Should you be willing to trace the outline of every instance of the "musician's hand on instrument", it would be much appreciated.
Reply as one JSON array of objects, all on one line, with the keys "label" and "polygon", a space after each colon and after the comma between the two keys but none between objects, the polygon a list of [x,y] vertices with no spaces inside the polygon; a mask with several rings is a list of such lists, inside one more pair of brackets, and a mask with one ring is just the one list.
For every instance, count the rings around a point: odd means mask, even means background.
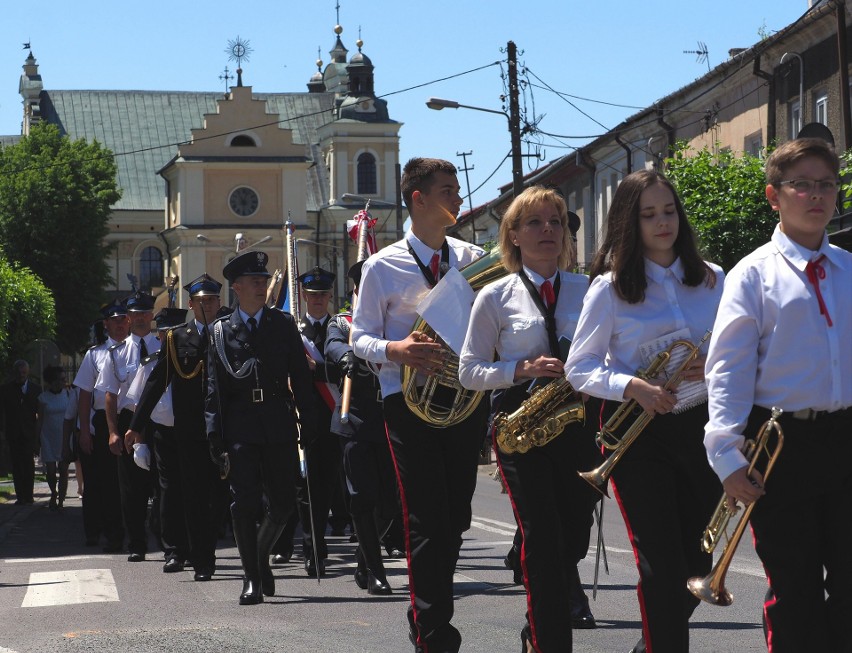
[{"label": "musician's hand on instrument", "polygon": [[747,467],[741,467],[726,478],[723,482],[723,487],[725,492],[728,497],[741,502],[747,506],[757,500],[765,494],[762,477],[759,472],[753,469],[751,477],[747,476]]},{"label": "musician's hand on instrument", "polygon": [[417,331],[413,331],[403,340],[387,342],[386,354],[388,359],[393,362],[407,365],[425,374],[430,375],[438,371],[443,364],[445,356],[442,345],[431,338]]},{"label": "musician's hand on instrument", "polygon": [[563,363],[559,359],[542,355],[534,359],[527,359],[518,361],[515,370],[514,379],[547,377],[554,378],[560,377],[564,374]]},{"label": "musician's hand on instrument", "polygon": [[676,396],[670,391],[665,389],[654,380],[644,380],[634,376],[626,387],[624,395],[625,399],[633,399],[638,402],[643,409],[652,416],[669,413],[677,402]]},{"label": "musician's hand on instrument", "polygon": [[316,366],[317,366],[316,362],[310,355],[306,354],[306,357],[310,371],[312,372],[316,370]]},{"label": "musician's hand on instrument", "polygon": [[700,355],[690,363],[686,370],[684,371],[682,381],[686,382],[695,381],[703,381],[705,377],[705,372],[704,374],[706,359],[706,355]]}]

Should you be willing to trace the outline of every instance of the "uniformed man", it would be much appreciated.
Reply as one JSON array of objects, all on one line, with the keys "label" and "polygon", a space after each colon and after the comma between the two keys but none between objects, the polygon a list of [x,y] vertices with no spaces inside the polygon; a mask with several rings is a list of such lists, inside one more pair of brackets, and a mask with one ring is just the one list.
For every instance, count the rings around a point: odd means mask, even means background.
[{"label": "uniformed man", "polygon": [[[313,426],[316,422],[310,372],[295,320],[288,314],[266,308],[266,288],[270,275],[266,267],[268,256],[261,251],[246,251],[230,261],[222,271],[238,299],[238,306],[230,315],[216,320],[212,325],[214,346],[208,353],[208,389],[205,406],[207,434],[218,454],[227,455],[230,465],[230,482],[233,500],[231,509],[234,532],[244,572],[243,588],[239,600],[240,604],[256,604],[275,594],[274,577],[269,562],[269,552],[295,505],[295,471],[298,465],[296,408],[301,422],[301,444],[308,449],[314,437]],[[267,512],[258,531],[256,523],[263,493],[267,499]]]},{"label": "uniformed man", "polygon": [[129,562],[144,562],[147,551],[147,535],[145,525],[147,515],[148,499],[152,496],[153,484],[150,471],[140,468],[133,462],[133,447],[126,447],[124,437],[133,415],[132,404],[127,393],[143,359],[158,351],[160,344],[150,327],[153,317],[154,299],[149,293],[138,292],[124,300],[130,323],[130,336],[123,342],[110,348],[107,363],[102,367],[95,387],[105,392],[105,416],[109,431],[109,449],[118,459],[118,475],[122,514],[128,537]]},{"label": "uniformed man", "polygon": [[136,440],[145,427],[160,397],[170,388],[174,423],[174,430],[155,433],[155,452],[160,478],[163,532],[166,560],[163,571],[167,573],[181,571],[187,559],[193,565],[195,581],[209,581],[215,570],[215,555],[218,519],[215,509],[221,502],[223,480],[219,476],[218,468],[211,459],[204,416],[204,400],[206,393],[206,368],[209,336],[208,325],[213,321],[220,306],[221,283],[205,273],[183,287],[188,292],[193,319],[168,330],[161,336],[162,344],[157,363],[147,381],[126,437]]},{"label": "uniformed man", "polygon": [[[331,432],[340,436],[343,455],[343,465],[350,501],[351,518],[357,538],[355,581],[358,587],[372,595],[385,595],[391,593],[382,560],[380,539],[387,530],[399,509],[396,486],[396,479],[385,430],[378,378],[369,370],[364,361],[355,356],[349,343],[351,327],[351,313],[345,312],[336,315],[328,321],[325,354],[327,361],[339,367],[341,378],[351,378],[352,387],[347,422],[341,422],[341,406],[337,406],[332,417]],[[350,267],[349,275],[357,286],[360,281],[362,261]]]},{"label": "uniformed man", "polygon": [[[303,532],[303,550],[307,575],[311,577],[324,574],[328,550],[325,538],[329,512],[335,492],[340,482],[341,455],[339,438],[330,432],[332,414],[339,399],[338,383],[340,376],[336,365],[326,363],[324,353],[326,334],[330,317],[328,310],[335,275],[317,266],[310,271],[299,276],[307,311],[298,324],[312,375],[317,418],[314,429],[318,435],[307,461],[311,492],[310,503],[305,483],[300,479],[297,492],[300,516]],[[314,562],[314,544],[311,538],[311,517],[309,511],[309,505],[313,505],[313,529],[317,538],[316,549],[319,560]]]},{"label": "uniformed man", "polygon": [[78,410],[80,430],[78,440],[81,463],[86,484],[82,502],[82,511],[86,546],[97,546],[101,534],[106,537],[106,544],[103,549],[107,554],[122,551],[124,535],[121,511],[117,459],[111,452],[109,446],[109,432],[105,414],[105,393],[95,387],[101,370],[110,363],[109,350],[129,336],[129,322],[125,307],[122,303],[115,301],[101,308],[103,323],[107,338],[104,342],[89,349],[84,356],[73,383],[79,390],[79,403]]}]

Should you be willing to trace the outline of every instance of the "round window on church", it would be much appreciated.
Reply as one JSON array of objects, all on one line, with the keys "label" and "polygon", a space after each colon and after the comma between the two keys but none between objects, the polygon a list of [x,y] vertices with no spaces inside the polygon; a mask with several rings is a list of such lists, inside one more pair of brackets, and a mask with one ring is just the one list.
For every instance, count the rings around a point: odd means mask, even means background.
[{"label": "round window on church", "polygon": [[259,197],[253,189],[243,186],[234,189],[229,196],[229,205],[232,211],[237,215],[241,217],[247,217],[252,215],[257,211],[259,204]]}]

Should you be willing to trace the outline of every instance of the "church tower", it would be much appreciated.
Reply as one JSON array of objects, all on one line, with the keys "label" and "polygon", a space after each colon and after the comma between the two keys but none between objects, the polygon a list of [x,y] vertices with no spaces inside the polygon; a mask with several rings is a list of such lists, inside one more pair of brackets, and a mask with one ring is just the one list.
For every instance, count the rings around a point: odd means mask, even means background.
[{"label": "church tower", "polygon": [[40,95],[43,89],[42,79],[38,71],[39,67],[31,50],[23,66],[23,73],[20,78],[19,87],[19,92],[23,100],[23,110],[22,135],[28,135],[32,126],[41,121],[40,102]]}]

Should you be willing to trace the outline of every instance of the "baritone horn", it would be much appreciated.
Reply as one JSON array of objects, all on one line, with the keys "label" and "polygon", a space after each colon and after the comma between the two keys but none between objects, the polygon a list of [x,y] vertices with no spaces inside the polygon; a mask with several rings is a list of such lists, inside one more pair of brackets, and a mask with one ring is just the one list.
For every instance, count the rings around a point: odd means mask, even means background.
[{"label": "baritone horn", "polygon": [[[634,398],[622,403],[598,433],[597,440],[600,445],[613,452],[598,468],[587,472],[578,472],[579,476],[597,490],[608,497],[607,484],[612,471],[636,439],[652,420],[654,416],[643,409],[637,414],[640,405]],[[680,384],[686,371],[698,356],[702,345],[709,339],[712,331],[708,330],[697,344],[684,340],[678,340],[670,344],[668,348],[657,355],[647,369],[638,371],[637,376],[645,380],[655,378],[664,370],[675,350],[679,348],[685,348],[690,352],[662,387],[666,390],[673,390]],[[615,433],[631,415],[638,415],[620,438]]]},{"label": "baritone horn", "polygon": [[[436,428],[445,428],[461,422],[473,413],[485,393],[467,390],[461,386],[458,376],[459,357],[447,347],[432,328],[422,318],[418,318],[411,329],[442,343],[445,360],[440,370],[433,375],[426,378],[423,386],[418,386],[418,375],[416,370],[406,365],[401,366],[401,378],[404,400],[409,409],[421,419]],[[477,259],[459,271],[476,292],[488,283],[504,277],[508,272],[502,265],[499,247],[495,247],[488,254]],[[453,397],[444,401],[438,401],[448,396]]]},{"label": "baritone horn", "polygon": [[[703,550],[711,554],[724,536],[727,541],[719,559],[707,577],[693,577],[688,580],[687,587],[692,594],[705,602],[724,607],[732,604],[733,596],[724,586],[725,577],[737,547],[741,539],[756,503],[752,503],[744,510],[733,533],[728,538],[726,529],[731,517],[739,511],[739,507],[730,508],[724,493],[703,535],[701,545]],[[746,474],[750,477],[763,452],[768,460],[763,475],[764,482],[769,476],[783,447],[784,436],[778,420],[783,411],[777,408],[773,408],[769,419],[762,426],[754,440],[747,440],[743,454],[749,462]],[[770,449],[770,439],[773,433],[777,434],[774,448]]]}]

